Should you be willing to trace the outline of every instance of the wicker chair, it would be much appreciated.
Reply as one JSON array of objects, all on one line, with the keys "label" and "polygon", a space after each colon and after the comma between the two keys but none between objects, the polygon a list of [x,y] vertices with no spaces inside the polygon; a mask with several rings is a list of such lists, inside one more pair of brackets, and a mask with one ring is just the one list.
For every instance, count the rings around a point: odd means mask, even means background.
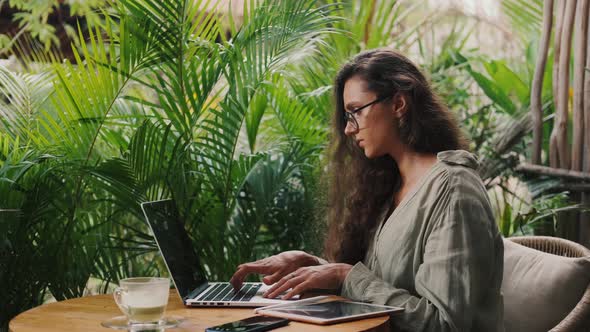
[{"label": "wicker chair", "polygon": [[[581,245],[571,241],[559,238],[540,236],[525,236],[521,237],[512,237],[507,239],[527,247],[551,254],[568,257],[581,257],[590,256],[590,250]],[[590,331],[590,285],[588,285],[585,292],[579,302],[569,314],[556,326],[549,331],[554,332]]]}]

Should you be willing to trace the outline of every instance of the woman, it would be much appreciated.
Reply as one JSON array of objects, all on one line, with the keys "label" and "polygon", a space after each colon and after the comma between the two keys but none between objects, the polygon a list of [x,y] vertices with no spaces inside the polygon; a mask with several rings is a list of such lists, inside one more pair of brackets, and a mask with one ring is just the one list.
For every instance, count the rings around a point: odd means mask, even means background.
[{"label": "woman", "polygon": [[336,110],[333,121],[334,125],[331,168],[334,173],[330,195],[329,232],[325,246],[327,256],[332,263],[300,251],[290,251],[255,262],[240,265],[231,281],[238,288],[248,273],[264,274],[263,282],[273,285],[265,295],[272,298],[286,291],[285,299],[311,289],[340,289],[341,295],[356,300],[402,307],[406,310],[391,320],[396,330],[421,331],[502,331],[503,302],[500,291],[503,267],[503,246],[484,187],[476,171],[477,162],[473,155],[461,149],[467,146],[455,121],[433,92],[423,74],[405,57],[391,50],[379,49],[361,53],[341,69],[335,81]]}]

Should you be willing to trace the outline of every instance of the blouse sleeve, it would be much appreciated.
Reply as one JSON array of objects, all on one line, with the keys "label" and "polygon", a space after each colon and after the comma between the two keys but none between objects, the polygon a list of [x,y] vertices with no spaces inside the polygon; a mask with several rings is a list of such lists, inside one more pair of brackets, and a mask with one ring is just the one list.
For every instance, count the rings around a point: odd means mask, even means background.
[{"label": "blouse sleeve", "polygon": [[486,313],[480,310],[493,276],[503,271],[493,271],[498,248],[494,248],[495,238],[493,231],[494,221],[487,208],[487,196],[468,194],[461,190],[453,190],[447,208],[443,209],[432,225],[425,242],[423,254],[423,262],[419,267],[415,276],[415,284],[416,294],[412,294],[406,290],[397,288],[379,278],[361,262],[357,263],[347,276],[343,284],[342,295],[353,299],[380,304],[402,307],[406,310],[393,318],[393,324],[407,330],[416,331],[466,331],[477,330],[477,326],[473,326],[474,317],[479,316],[478,321],[495,321],[497,316],[482,319]]}]

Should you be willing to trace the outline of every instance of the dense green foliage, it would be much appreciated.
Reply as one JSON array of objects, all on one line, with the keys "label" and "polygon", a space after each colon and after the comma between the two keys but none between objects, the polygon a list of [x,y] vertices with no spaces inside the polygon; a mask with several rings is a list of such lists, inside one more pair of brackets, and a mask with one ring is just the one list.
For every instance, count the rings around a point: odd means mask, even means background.
[{"label": "dense green foliage", "polygon": [[[228,278],[237,264],[288,249],[303,249],[317,252],[321,249],[325,151],[329,136],[332,80],[341,64],[361,50],[388,45],[406,52],[416,46],[422,51],[416,59],[430,75],[434,85],[457,115],[473,142],[473,150],[483,157],[481,173],[488,188],[510,193],[504,183],[513,176],[511,169],[520,157],[526,158],[526,114],[531,71],[513,71],[502,61],[489,61],[463,46],[469,33],[459,29],[447,36],[437,53],[425,52],[417,36],[422,24],[399,27],[416,8],[392,0],[379,2],[375,9],[361,1],[264,1],[258,6],[246,0],[243,23],[201,9],[207,1],[153,0],[121,0],[100,18],[104,25],[90,30],[86,43],[81,43],[75,63],[55,61],[45,66],[28,67],[23,73],[0,67],[0,282],[4,286],[1,291],[0,324],[5,324],[13,315],[43,302],[48,294],[59,300],[83,295],[90,276],[101,281],[102,292],[113,282],[128,276],[166,274],[141,212],[140,202],[174,197],[209,278]],[[567,203],[562,196],[531,212],[504,211],[499,218],[505,236],[522,230],[527,222],[534,222]],[[486,96],[472,92],[478,85]],[[553,110],[547,94],[547,113]],[[534,63],[531,55],[525,66]]]},{"label": "dense green foliage", "polygon": [[14,42],[19,41],[21,36],[30,36],[30,41],[38,42],[46,50],[59,47],[62,42],[60,38],[73,41],[77,45],[81,45],[76,25],[71,22],[70,18],[78,18],[77,23],[86,27],[91,28],[102,25],[100,10],[107,2],[103,0],[88,0],[84,1],[66,0],[39,0],[35,1],[17,0],[0,1],[0,9],[12,9],[13,13],[13,22],[19,29],[11,34],[0,34],[0,56],[15,46]]},{"label": "dense green foliage", "polygon": [[[58,299],[82,295],[89,275],[108,282],[130,275],[151,275],[163,272],[140,210],[143,201],[175,197],[210,278],[226,278],[238,263],[274,251],[303,246],[302,222],[310,217],[310,196],[304,183],[309,181],[325,137],[318,135],[308,108],[279,89],[286,66],[304,60],[332,29],[331,6],[317,6],[309,2],[271,1],[255,8],[248,7],[241,27],[232,31],[232,41],[214,42],[221,33],[219,23],[210,13],[193,20],[198,13],[199,3],[172,1],[121,1],[117,14],[105,18],[105,35],[97,30],[76,56],[77,64],[55,64],[39,73],[16,74],[2,68],[0,79],[5,100],[2,117],[0,189],[3,209],[19,209],[7,224],[14,229],[2,236],[3,267],[14,267],[9,273],[3,268],[2,281],[9,285],[1,296],[5,299],[33,299],[24,304],[2,303],[3,322],[18,311],[41,303],[45,289]],[[255,142],[265,112],[279,126],[268,149],[257,149]],[[249,148],[239,145],[243,127],[250,140]],[[15,279],[37,287],[32,291],[13,283]],[[19,267],[27,261],[37,273],[31,274]]]}]

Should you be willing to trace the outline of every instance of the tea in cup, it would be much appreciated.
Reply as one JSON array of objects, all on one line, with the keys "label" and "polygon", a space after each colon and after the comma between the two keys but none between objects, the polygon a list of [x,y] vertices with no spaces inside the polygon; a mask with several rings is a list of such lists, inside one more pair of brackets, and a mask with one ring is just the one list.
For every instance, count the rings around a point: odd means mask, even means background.
[{"label": "tea in cup", "polygon": [[157,324],[163,319],[168,300],[169,294],[170,282],[168,278],[138,277],[136,278],[129,278],[120,280],[119,286],[114,291],[114,299],[120,309],[127,317],[130,324],[140,324],[153,323]]}]

